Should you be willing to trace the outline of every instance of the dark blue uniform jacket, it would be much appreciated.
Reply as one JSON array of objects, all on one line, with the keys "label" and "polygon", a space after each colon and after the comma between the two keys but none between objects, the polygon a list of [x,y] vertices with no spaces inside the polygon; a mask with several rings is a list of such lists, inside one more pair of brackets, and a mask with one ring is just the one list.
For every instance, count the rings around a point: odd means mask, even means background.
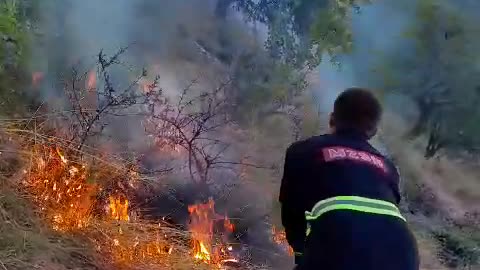
[{"label": "dark blue uniform jacket", "polygon": [[306,231],[305,211],[311,211],[313,206],[319,201],[336,196],[359,196],[391,202],[397,205],[400,201],[399,187],[399,175],[393,163],[368,143],[367,139],[356,133],[348,130],[337,133],[312,137],[308,139],[294,143],[287,149],[280,192],[282,222],[285,229],[288,242],[296,252],[303,252],[305,247]]}]

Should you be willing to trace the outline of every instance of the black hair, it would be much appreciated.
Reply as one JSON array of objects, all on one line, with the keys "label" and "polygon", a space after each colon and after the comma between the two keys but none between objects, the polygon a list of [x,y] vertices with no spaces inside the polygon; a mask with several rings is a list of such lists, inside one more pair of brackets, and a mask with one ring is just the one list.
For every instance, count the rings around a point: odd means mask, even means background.
[{"label": "black hair", "polygon": [[349,129],[369,135],[375,133],[382,114],[382,108],[380,103],[371,91],[363,88],[358,88],[348,88],[339,95],[335,101],[333,113],[334,124],[337,129]]}]

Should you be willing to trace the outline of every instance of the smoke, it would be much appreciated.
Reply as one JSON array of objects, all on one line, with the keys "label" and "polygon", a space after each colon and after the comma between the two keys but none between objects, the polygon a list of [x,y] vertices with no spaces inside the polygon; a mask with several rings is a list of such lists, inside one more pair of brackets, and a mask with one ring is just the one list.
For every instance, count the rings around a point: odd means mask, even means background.
[{"label": "smoke", "polygon": [[[92,65],[95,60],[95,55],[101,50],[111,54],[125,46],[130,47],[124,57],[126,62],[135,68],[147,67],[152,75],[161,74],[160,86],[167,91],[175,93],[193,79],[201,76],[211,81],[219,74],[226,72],[227,67],[214,61],[218,55],[212,55],[208,49],[227,52],[232,55],[243,50],[253,38],[260,44],[265,37],[265,27],[261,25],[254,26],[242,23],[242,16],[231,11],[226,24],[223,20],[221,26],[215,12],[216,0],[160,1],[139,0],[135,1],[123,0],[85,1],[66,0],[64,1],[42,1],[41,7],[43,22],[42,45],[35,48],[34,54],[38,60],[34,65],[50,76],[48,86],[43,88],[42,94],[45,100],[61,95],[61,89],[58,85],[59,77],[65,76],[65,68],[80,61],[87,61],[86,66]],[[311,86],[318,101],[321,112],[327,113],[331,110],[335,97],[344,89],[351,86],[361,86],[375,88],[380,85],[381,75],[373,72],[389,55],[406,55],[412,52],[410,43],[403,35],[413,18],[412,8],[393,0],[381,0],[362,7],[360,14],[352,13],[352,24],[354,49],[351,54],[338,56],[340,68],[330,63],[330,59],[326,56],[314,75],[315,79]],[[228,32],[235,32],[226,38],[234,36],[236,45],[221,43]],[[257,34],[256,38],[251,37],[253,31]],[[410,4],[416,1],[412,0],[406,1]],[[210,82],[198,87],[206,87]]]},{"label": "smoke", "polygon": [[41,9],[46,35],[46,39],[52,39],[59,36],[64,36],[65,42],[74,41],[75,43],[68,47],[69,51],[80,56],[93,55],[100,49],[108,51],[115,50],[120,47],[134,43],[143,45],[143,49],[164,54],[178,44],[170,44],[178,30],[179,25],[199,31],[212,23],[212,10],[214,1],[200,1],[196,0],[184,1],[177,1],[167,0],[162,2],[143,0],[138,1],[118,0],[108,0],[100,2],[92,0],[81,1],[67,0],[54,4],[50,1],[42,2]]},{"label": "smoke", "polygon": [[[41,23],[39,27],[42,32],[33,51],[34,58],[33,71],[45,74],[40,93],[42,101],[52,108],[58,110],[68,109],[69,103],[65,100],[63,80],[68,80],[72,66],[81,73],[94,70],[98,54],[101,50],[108,55],[114,55],[120,48],[128,47],[127,51],[121,55],[122,64],[111,71],[115,86],[121,89],[127,87],[142,71],[145,67],[149,73],[147,79],[152,81],[156,75],[162,75],[158,85],[170,96],[175,96],[194,79],[202,78],[195,87],[207,89],[214,87],[215,76],[222,67],[208,64],[195,41],[210,36],[213,43],[219,30],[214,14],[215,0],[201,0],[177,1],[171,0],[159,1],[141,0],[137,1],[117,0],[96,1],[92,0],[78,1],[74,0],[56,1],[49,0],[40,2]],[[143,146],[146,139],[138,117],[127,117],[118,123],[111,123],[108,128],[108,135],[137,148]]]},{"label": "smoke", "polygon": [[156,64],[164,65],[165,61],[173,62],[181,58],[187,58],[188,53],[198,53],[198,49],[193,42],[198,37],[215,31],[215,19],[212,15],[215,1],[200,1],[196,0],[184,1],[154,1],[142,0],[138,1],[116,0],[97,1],[91,0],[81,1],[68,0],[60,2],[42,1],[41,7],[43,22],[40,28],[44,31],[42,39],[44,46],[35,48],[36,56],[46,52],[43,58],[49,63],[46,68],[54,70],[60,65],[74,64],[76,61],[88,59],[92,61],[97,53],[101,50],[113,55],[120,47],[129,46],[125,61],[134,66],[148,66]]},{"label": "smoke", "polygon": [[[67,106],[61,81],[66,78],[71,67],[75,66],[84,71],[90,71],[95,68],[96,56],[101,50],[108,55],[116,53],[120,48],[128,46],[127,50],[121,57],[122,62],[120,67],[128,71],[115,71],[112,75],[114,83],[127,84],[145,67],[148,71],[148,80],[153,79],[156,75],[160,76],[159,85],[167,95],[176,96],[193,80],[197,80],[193,90],[208,90],[216,86],[230,71],[234,56],[250,49],[263,46],[256,36],[265,36],[265,28],[245,24],[240,15],[232,11],[227,14],[227,18],[218,18],[215,13],[216,0],[164,0],[160,1],[146,0],[69,0],[59,1],[47,0],[40,3],[42,22],[38,46],[34,48],[35,62],[32,69],[46,74],[44,83],[41,88],[41,99],[51,107],[60,106],[61,108]],[[150,202],[142,205],[145,214],[155,218],[168,216],[177,222],[184,223],[188,214],[186,206],[195,203],[199,198],[198,186],[190,185],[178,175],[169,175],[169,179],[164,181],[152,194],[147,194]],[[104,133],[113,139],[113,143],[104,147],[115,154],[125,154],[133,150],[146,153],[143,163],[152,169],[156,169],[166,161],[156,149],[152,150],[149,144],[150,139],[145,135],[141,117],[126,117],[110,122]],[[259,250],[268,250],[270,255],[277,247],[270,240],[270,227],[261,219],[267,210],[249,206],[238,214],[248,233],[242,231],[247,243],[254,243]],[[235,191],[236,197],[235,201],[226,198],[218,200],[219,208],[225,208],[225,213],[230,214],[245,206],[245,194],[253,195],[241,187],[232,187],[220,192],[226,193]],[[238,174],[225,170],[211,176],[223,184],[238,180]],[[247,199],[249,205],[257,205],[267,199],[259,197]],[[269,256],[252,250],[252,256],[257,255],[262,262]],[[241,156],[233,147],[229,149],[231,156]]]},{"label": "smoke", "polygon": [[[322,113],[328,113],[332,110],[334,101],[340,92],[347,88],[356,86],[376,89],[381,83],[384,78],[379,74],[375,72],[375,69],[381,67],[382,63],[392,55],[407,55],[412,52],[412,42],[406,39],[404,35],[414,18],[411,10],[393,0],[380,0],[361,7],[360,13],[352,13],[351,27],[353,35],[353,50],[351,53],[337,56],[335,61],[338,61],[338,65],[333,65],[329,57],[325,56],[324,60],[318,68],[314,76],[318,76],[317,77],[311,87],[314,95],[319,102],[319,108]],[[394,101],[397,99],[388,99],[388,102]]]},{"label": "smoke", "polygon": [[[131,16],[130,12],[134,7],[133,2],[128,0],[110,1],[94,1],[89,0],[85,1],[66,1],[64,10],[59,6],[59,11],[65,18],[65,26],[64,30],[69,32],[71,37],[74,42],[69,48],[74,55],[81,57],[89,55],[103,49],[108,52],[116,50],[119,46],[123,46],[128,43],[128,30],[131,24]],[[65,32],[60,34],[68,34]]]}]

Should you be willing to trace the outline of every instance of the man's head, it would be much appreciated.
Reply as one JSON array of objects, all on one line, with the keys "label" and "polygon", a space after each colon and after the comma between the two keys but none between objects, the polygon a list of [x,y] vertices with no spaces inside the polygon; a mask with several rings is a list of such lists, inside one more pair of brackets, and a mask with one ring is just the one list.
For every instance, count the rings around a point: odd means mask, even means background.
[{"label": "man's head", "polygon": [[381,117],[382,111],[381,105],[377,99],[369,90],[360,88],[349,88],[340,94],[335,101],[334,105],[334,109],[331,115],[330,122],[330,126],[333,130],[335,132],[342,130],[351,130],[365,135],[369,139],[375,135],[377,131],[377,127]]}]

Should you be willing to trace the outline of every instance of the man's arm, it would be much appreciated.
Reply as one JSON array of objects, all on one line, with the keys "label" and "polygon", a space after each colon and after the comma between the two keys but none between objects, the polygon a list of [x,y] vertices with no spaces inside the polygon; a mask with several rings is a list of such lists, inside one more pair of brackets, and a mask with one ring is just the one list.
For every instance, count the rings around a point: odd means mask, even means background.
[{"label": "man's arm", "polygon": [[388,160],[387,160],[389,167],[391,171],[392,182],[390,184],[392,190],[393,190],[395,197],[396,202],[398,205],[401,201],[400,184],[400,177],[398,169],[393,162],[394,161]]},{"label": "man's arm", "polygon": [[[301,199],[302,199],[300,190],[301,184],[301,180],[298,176],[298,171],[301,161],[295,152],[295,143],[287,149],[284,166],[284,170],[280,189],[281,217],[282,223],[285,229],[287,241],[294,250],[294,252],[298,255],[303,252],[306,233],[306,228],[305,213],[301,205]],[[299,259],[297,255],[295,260]]]}]

